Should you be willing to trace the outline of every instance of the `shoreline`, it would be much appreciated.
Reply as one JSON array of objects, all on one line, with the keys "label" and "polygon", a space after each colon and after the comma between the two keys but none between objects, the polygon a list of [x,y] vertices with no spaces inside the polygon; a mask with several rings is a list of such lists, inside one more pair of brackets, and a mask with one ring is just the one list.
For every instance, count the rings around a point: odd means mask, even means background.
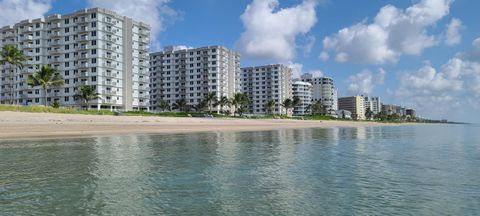
[{"label": "shoreline", "polygon": [[248,119],[226,118],[199,118],[165,117],[126,116],[79,115],[75,114],[32,113],[4,111],[0,113],[0,140],[12,140],[33,139],[37,138],[46,139],[52,138],[106,136],[142,134],[146,135],[161,134],[176,134],[210,132],[260,131],[284,129],[319,128],[352,127],[398,126],[411,125],[407,123],[396,124],[390,123],[366,122],[340,121],[330,120],[326,121],[281,119]]}]

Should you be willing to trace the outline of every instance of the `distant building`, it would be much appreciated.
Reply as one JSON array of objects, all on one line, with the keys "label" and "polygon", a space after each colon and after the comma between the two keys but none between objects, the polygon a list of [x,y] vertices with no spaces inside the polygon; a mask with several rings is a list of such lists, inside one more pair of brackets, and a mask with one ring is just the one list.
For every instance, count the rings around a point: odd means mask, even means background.
[{"label": "distant building", "polygon": [[373,114],[377,114],[382,111],[381,110],[382,106],[381,105],[380,98],[378,97],[371,97],[365,96],[364,99],[364,106],[366,111],[369,107]]},{"label": "distant building", "polygon": [[274,114],[285,114],[285,109],[280,105],[284,100],[289,98],[292,99],[292,70],[288,66],[280,64],[273,65],[269,65],[252,67],[241,68],[242,72],[240,78],[241,91],[249,97],[251,102],[250,107],[250,112],[253,114],[262,115],[266,114],[265,104],[269,100],[274,100],[275,102]]},{"label": "distant building", "polygon": [[310,113],[309,109],[308,108],[312,103],[312,86],[309,82],[295,81],[292,83],[292,87],[293,97],[297,97],[301,100],[300,105],[296,106],[293,111],[293,115],[305,115]]},{"label": "distant building", "polygon": [[325,107],[329,115],[335,115],[335,112],[338,108],[337,90],[335,88],[332,78],[326,77],[315,77],[311,74],[308,73],[301,76],[301,81],[308,82],[312,84],[312,97],[313,103],[320,101]]},{"label": "distant building", "polygon": [[364,101],[364,97],[362,96],[353,96],[349,97],[346,97],[338,98],[338,106],[339,110],[347,110],[351,112],[352,113],[352,117],[353,119],[362,120],[366,119],[365,114]]},{"label": "distant building", "polygon": [[416,117],[416,111],[413,109],[406,109],[406,115],[411,117],[414,118]]},{"label": "distant building", "polygon": [[336,116],[337,114],[338,118],[347,119],[352,119],[352,113],[350,111],[341,109],[336,111]]},{"label": "distant building", "polygon": [[404,116],[406,112],[405,108],[401,107],[402,106],[394,105],[384,104],[382,105],[382,109],[387,115],[391,115],[396,114],[400,116]]}]

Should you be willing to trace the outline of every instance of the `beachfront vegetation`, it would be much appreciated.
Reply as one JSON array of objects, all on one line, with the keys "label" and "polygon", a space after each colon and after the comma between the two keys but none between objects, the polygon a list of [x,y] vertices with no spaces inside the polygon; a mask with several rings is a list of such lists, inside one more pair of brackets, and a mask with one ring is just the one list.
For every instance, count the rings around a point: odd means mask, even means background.
[{"label": "beachfront vegetation", "polygon": [[96,87],[94,86],[81,86],[78,92],[74,96],[75,100],[79,100],[83,101],[84,105],[85,105],[87,110],[89,110],[89,107],[88,102],[94,100],[99,99],[101,98],[99,93],[96,92]]},{"label": "beachfront vegetation", "polygon": [[250,102],[250,100],[246,94],[242,93],[236,93],[233,98],[232,97],[231,103],[234,109],[233,117],[236,114],[240,115],[238,116],[243,116],[243,114],[247,112],[249,108]]},{"label": "beachfront vegetation", "polygon": [[9,80],[8,84],[9,94],[10,104],[13,104],[14,102],[13,94],[14,90],[14,69],[22,69],[24,66],[26,59],[25,55],[18,49],[13,45],[6,45],[4,46],[3,46],[0,52],[0,65],[4,65],[5,66],[9,65],[11,67],[9,71],[8,69],[9,75],[8,80]]},{"label": "beachfront vegetation", "polygon": [[64,80],[63,78],[57,70],[46,65],[45,65],[40,68],[40,70],[28,76],[27,83],[31,86],[35,87],[36,86],[41,86],[43,90],[44,96],[44,106],[48,106],[47,97],[48,97],[47,93],[50,88],[60,87],[64,85]]}]

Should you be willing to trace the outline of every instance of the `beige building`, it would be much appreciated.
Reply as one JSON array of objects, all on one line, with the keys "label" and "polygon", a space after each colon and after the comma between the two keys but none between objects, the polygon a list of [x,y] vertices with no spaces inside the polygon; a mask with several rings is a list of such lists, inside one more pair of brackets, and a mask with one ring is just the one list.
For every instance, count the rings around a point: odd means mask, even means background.
[{"label": "beige building", "polygon": [[352,117],[353,119],[362,120],[366,119],[365,115],[364,98],[363,96],[352,96],[350,97],[346,97],[338,98],[338,106],[339,110],[346,110],[351,112],[352,113]]}]

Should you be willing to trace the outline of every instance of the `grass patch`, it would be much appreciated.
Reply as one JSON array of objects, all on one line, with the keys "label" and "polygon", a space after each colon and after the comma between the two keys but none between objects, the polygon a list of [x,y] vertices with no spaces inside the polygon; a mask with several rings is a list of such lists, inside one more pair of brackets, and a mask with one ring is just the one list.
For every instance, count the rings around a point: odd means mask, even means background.
[{"label": "grass patch", "polygon": [[28,106],[6,105],[0,105],[0,111],[8,111],[21,112],[42,113],[50,113],[71,114],[75,114],[96,115],[111,115],[115,114],[111,111],[107,110],[80,110],[72,108],[63,108],[65,107],[57,108],[41,106]]}]

